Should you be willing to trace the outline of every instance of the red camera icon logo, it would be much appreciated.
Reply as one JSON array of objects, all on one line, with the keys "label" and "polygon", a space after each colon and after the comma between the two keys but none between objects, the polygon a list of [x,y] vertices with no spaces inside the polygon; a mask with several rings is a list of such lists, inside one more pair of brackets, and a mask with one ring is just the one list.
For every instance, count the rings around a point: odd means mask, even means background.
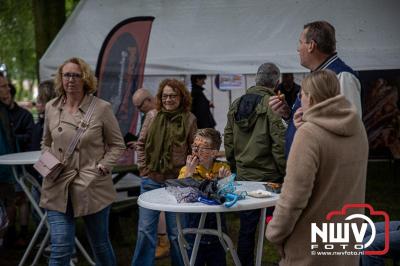
[{"label": "red camera icon logo", "polygon": [[[368,210],[370,217],[371,216],[380,216],[384,218],[385,228],[385,245],[383,250],[373,251],[365,251],[364,255],[383,255],[387,253],[389,249],[389,216],[386,212],[382,211],[375,211],[371,205],[362,203],[364,204],[348,204],[344,205],[342,209],[329,212],[326,217],[329,222],[333,217],[338,216],[346,216],[349,209],[364,209]],[[371,228],[371,234],[369,240],[364,244],[364,248],[370,246],[373,242],[375,238],[376,234],[376,229],[374,224],[371,219],[367,216],[362,214],[353,214],[346,217],[345,220],[352,220],[357,218],[365,220]]]}]

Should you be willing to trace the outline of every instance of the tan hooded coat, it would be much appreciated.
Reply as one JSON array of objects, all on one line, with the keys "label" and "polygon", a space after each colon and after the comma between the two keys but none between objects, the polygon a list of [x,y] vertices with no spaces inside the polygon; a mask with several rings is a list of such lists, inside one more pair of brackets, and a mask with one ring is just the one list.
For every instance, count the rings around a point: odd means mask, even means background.
[{"label": "tan hooded coat", "polygon": [[[358,256],[323,256],[311,255],[311,223],[320,224],[327,221],[326,216],[330,211],[341,210],[344,205],[350,203],[364,203],[368,154],[368,140],[363,124],[356,111],[344,96],[340,95],[317,104],[304,113],[305,122],[296,133],[289,156],[281,195],[279,199],[271,221],[267,227],[266,236],[284,255],[279,265],[312,266],[343,266],[358,265]],[[343,217],[337,217],[337,221],[343,221]]]}]

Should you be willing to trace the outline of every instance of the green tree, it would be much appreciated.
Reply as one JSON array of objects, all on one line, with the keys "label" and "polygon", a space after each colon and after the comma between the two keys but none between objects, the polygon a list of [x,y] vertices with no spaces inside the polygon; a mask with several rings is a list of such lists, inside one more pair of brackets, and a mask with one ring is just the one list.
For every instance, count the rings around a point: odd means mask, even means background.
[{"label": "green tree", "polygon": [[8,72],[10,77],[18,82],[17,87],[21,88],[23,79],[35,80],[36,76],[35,62],[34,39],[32,11],[31,2],[27,0],[2,0],[0,7],[0,62],[7,65]]},{"label": "green tree", "polygon": [[[18,90],[17,99],[21,99],[22,87],[23,80],[29,80],[31,85],[38,80],[38,72],[39,60],[58,33],[67,18],[73,11],[79,0],[1,0],[0,7],[0,64],[5,63],[7,66],[9,76],[12,80],[17,81],[17,86]],[[31,91],[28,99],[33,96]]]}]

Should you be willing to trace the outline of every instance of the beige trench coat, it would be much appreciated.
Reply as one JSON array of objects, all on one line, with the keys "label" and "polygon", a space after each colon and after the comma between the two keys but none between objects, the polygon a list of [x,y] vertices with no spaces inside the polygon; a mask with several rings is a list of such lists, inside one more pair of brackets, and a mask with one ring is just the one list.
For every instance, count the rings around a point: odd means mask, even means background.
[{"label": "beige trench coat", "polygon": [[[111,174],[111,170],[122,153],[125,147],[119,126],[109,103],[96,97],[96,106],[87,128],[59,177],[54,181],[44,178],[40,206],[46,209],[53,210],[65,213],[70,196],[75,217],[96,213],[113,202],[116,196],[116,192],[113,185]],[[44,131],[42,143],[42,151],[48,150],[61,161],[75,132],[88,109],[92,96],[86,95],[80,104],[78,113],[70,114],[64,110],[61,97],[52,100],[46,105]],[[96,165],[100,163],[106,167],[110,173],[103,176],[98,171]]]}]

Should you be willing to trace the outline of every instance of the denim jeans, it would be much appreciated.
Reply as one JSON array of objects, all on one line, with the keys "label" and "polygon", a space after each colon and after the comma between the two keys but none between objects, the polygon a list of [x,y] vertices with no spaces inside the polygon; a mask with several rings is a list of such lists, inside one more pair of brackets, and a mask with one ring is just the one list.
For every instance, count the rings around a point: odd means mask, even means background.
[{"label": "denim jeans", "polygon": [[[67,212],[63,213],[56,211],[48,210],[48,221],[50,225],[51,241],[51,252],[49,264],[51,266],[59,265],[68,266],[75,246],[74,240],[75,236],[75,220],[73,216],[72,204],[69,201],[67,208]],[[96,213],[89,215],[83,216],[87,235],[94,255],[96,265],[101,266],[112,266],[116,265],[116,259],[109,237],[109,220],[110,206],[109,206]]]},{"label": "denim jeans", "polygon": [[[157,211],[139,207],[139,220],[136,244],[132,261],[132,266],[150,266],[154,265],[155,255],[155,251],[157,243],[157,228],[160,212],[161,211]],[[181,255],[178,242],[178,234],[176,222],[176,214],[171,212],[165,212],[167,231],[170,243],[170,252],[172,265],[176,265],[178,266],[183,265],[183,261]],[[141,184],[141,193],[164,187],[164,184],[156,182],[149,178],[143,177]]]},{"label": "denim jeans", "polygon": [[[392,221],[389,225],[389,251],[386,255],[374,256],[373,255],[367,256],[361,256],[361,266],[380,266],[385,264],[384,258],[392,258],[394,261],[394,265],[399,265],[400,255],[400,221]],[[385,232],[384,226],[384,222],[375,223],[376,232],[376,236],[373,242],[370,246],[365,249],[365,251],[375,251],[384,250],[385,238],[384,232]],[[370,238],[371,233],[371,229],[372,228],[368,227],[363,242],[366,243]]]},{"label": "denim jeans", "polygon": [[[257,209],[255,210],[244,211],[240,212],[240,226],[239,233],[238,246],[237,251],[239,259],[241,262],[242,266],[247,266],[254,265],[255,237],[258,223],[261,215],[261,209]],[[267,208],[266,213],[267,216],[273,214],[274,207],[269,207],[271,208]]]}]

